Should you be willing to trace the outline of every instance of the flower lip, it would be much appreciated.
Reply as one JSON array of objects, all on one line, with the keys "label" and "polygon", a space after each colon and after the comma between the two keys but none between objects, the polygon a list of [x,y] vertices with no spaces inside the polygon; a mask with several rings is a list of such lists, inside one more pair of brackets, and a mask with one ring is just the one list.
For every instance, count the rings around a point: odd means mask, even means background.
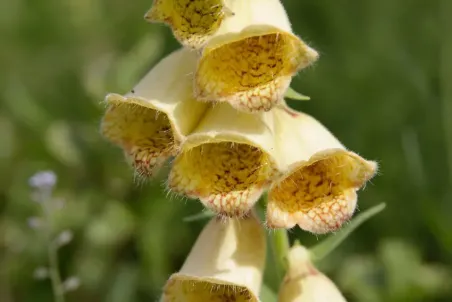
[{"label": "flower lip", "polygon": [[[356,207],[357,196],[356,190],[375,174],[375,167],[373,163],[365,161],[356,155],[348,151],[337,149],[332,149],[316,155],[306,162],[297,164],[278,181],[274,183],[269,191],[269,210],[268,220],[269,226],[290,228],[297,224],[303,229],[315,233],[324,233],[333,231],[341,227],[343,223],[350,219]],[[279,218],[285,214],[285,219]]]},{"label": "flower lip", "polygon": [[281,102],[293,75],[299,70],[308,66],[317,60],[318,53],[293,34],[268,25],[254,25],[246,28],[242,31],[237,33],[230,33],[215,37],[206,45],[196,71],[194,91],[197,98],[201,100],[227,102],[237,109],[248,112],[268,111]]},{"label": "flower lip", "polygon": [[[197,302],[226,301],[245,302],[257,302],[259,301],[255,294],[251,290],[244,286],[239,286],[236,284],[215,279],[205,278],[194,278],[191,276],[186,276],[179,274],[174,274],[166,286],[164,295],[172,297],[175,296],[184,297],[183,299],[176,301]],[[169,299],[162,301],[174,301]]]},{"label": "flower lip", "polygon": [[259,148],[250,144],[238,143],[230,137],[227,141],[219,140],[207,142],[186,150],[176,158],[169,179],[169,185],[176,192],[183,193],[189,197],[198,198],[203,202],[205,206],[223,216],[242,216],[246,214],[261,195],[264,188],[268,183],[272,173],[274,165],[269,155],[264,152]]}]

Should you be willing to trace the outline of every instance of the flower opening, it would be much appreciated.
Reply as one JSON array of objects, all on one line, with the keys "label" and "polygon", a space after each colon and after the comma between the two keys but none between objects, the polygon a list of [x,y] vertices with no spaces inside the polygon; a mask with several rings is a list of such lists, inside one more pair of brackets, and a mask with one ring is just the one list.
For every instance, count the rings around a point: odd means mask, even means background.
[{"label": "flower opening", "polygon": [[178,144],[175,140],[168,117],[164,114],[156,110],[131,102],[124,98],[118,95],[110,95],[106,100],[110,104],[103,121],[102,132],[104,136],[114,143],[122,147],[127,159],[140,176],[151,177],[166,160],[170,156],[175,155]]},{"label": "flower opening", "polygon": [[167,284],[165,294],[167,299],[163,301],[197,302],[223,302],[227,301],[240,302],[258,302],[258,300],[252,292],[247,288],[242,286],[238,286],[234,284],[221,284],[217,281],[212,282],[202,281],[195,281],[191,278],[185,280],[179,279],[181,280],[176,279],[172,280]]},{"label": "flower opening", "polygon": [[225,7],[222,0],[154,0],[153,6],[144,17],[150,22],[163,22],[170,26],[176,39],[185,46],[196,48],[200,48],[218,29],[226,17],[230,15],[230,11]]},{"label": "flower opening", "polygon": [[272,164],[268,154],[256,147],[249,145],[230,142],[220,142],[203,144],[181,154],[176,160],[170,178],[170,187],[177,192],[182,192],[189,196],[200,198],[206,207],[226,216],[240,216],[246,213],[254,204],[260,196],[264,187],[267,183],[272,171]]},{"label": "flower opening", "polygon": [[275,166],[274,141],[272,133],[272,121],[266,119],[270,114],[251,115],[238,112],[228,105],[224,104],[214,107],[207,113],[198,128],[189,136],[181,147],[181,151],[174,161],[168,182],[169,188],[176,192],[194,198],[198,198],[208,208],[220,214],[227,216],[241,216],[247,213],[258,199],[268,184],[276,170]]},{"label": "flower opening", "polygon": [[241,32],[218,37],[208,44],[201,57],[195,77],[195,95],[199,100],[228,102],[238,110],[249,112],[268,111],[281,102],[294,74],[299,70],[313,63],[318,57],[317,52],[308,46],[296,36],[273,27],[260,25],[249,27]]}]

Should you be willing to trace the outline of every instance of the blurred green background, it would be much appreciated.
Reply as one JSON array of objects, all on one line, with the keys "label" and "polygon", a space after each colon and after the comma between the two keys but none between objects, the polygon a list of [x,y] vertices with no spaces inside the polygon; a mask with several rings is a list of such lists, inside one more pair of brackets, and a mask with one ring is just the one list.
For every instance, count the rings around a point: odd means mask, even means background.
[{"label": "blurred green background", "polygon": [[[47,264],[45,240],[27,225],[27,219],[39,213],[37,204],[31,201],[28,179],[37,171],[50,169],[57,173],[59,181],[54,196],[66,203],[58,213],[58,227],[74,231],[74,240],[59,251],[63,277],[76,276],[81,280],[81,287],[68,295],[68,301],[156,301],[168,276],[179,268],[205,221],[186,223],[182,218],[202,211],[199,201],[168,199],[163,187],[166,171],[151,183],[136,182],[119,149],[102,140],[99,134],[99,122],[105,107],[101,102],[107,92],[126,93],[141,76],[161,58],[179,46],[167,27],[145,23],[143,15],[151,5],[151,0],[13,0],[0,3],[0,301],[52,301],[50,281],[33,278],[34,269]],[[381,202],[387,202],[386,210],[361,227],[330,256],[318,264],[341,288],[350,301],[451,301],[452,223],[452,55],[452,1],[395,0],[285,0],[295,32],[321,53],[320,61],[294,78],[292,87],[312,97],[311,102],[289,102],[292,106],[314,115],[333,131],[347,147],[365,157],[380,161],[381,173],[360,193],[359,210],[365,209]],[[291,237],[311,246],[323,238],[297,230],[291,231]],[[277,288],[271,273],[266,275],[270,288]]]}]

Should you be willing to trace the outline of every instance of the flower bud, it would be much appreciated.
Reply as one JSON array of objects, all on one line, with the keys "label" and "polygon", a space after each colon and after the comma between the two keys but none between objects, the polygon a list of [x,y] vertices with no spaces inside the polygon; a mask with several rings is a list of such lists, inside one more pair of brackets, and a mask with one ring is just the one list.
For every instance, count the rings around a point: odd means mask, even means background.
[{"label": "flower bud", "polygon": [[346,302],[345,299],[332,281],[316,269],[309,258],[309,252],[302,246],[298,244],[291,248],[288,255],[288,270],[280,288],[278,300],[280,302]]},{"label": "flower bud", "polygon": [[107,110],[102,122],[101,129],[103,135],[112,142],[121,147],[137,173],[142,176],[152,176],[167,159],[177,153],[180,144],[188,133],[192,131],[207,108],[207,105],[194,100],[192,90],[193,73],[197,60],[197,54],[191,51],[182,49],[172,53],[158,63],[138,84],[131,92],[124,96],[116,94],[110,94],[106,96]]},{"label": "flower bud", "polygon": [[235,218],[228,218],[224,221],[218,218],[213,218],[202,231],[180,271],[172,275],[165,286],[162,298],[163,302],[172,301],[189,302],[194,301],[198,302],[219,301],[244,301],[257,302],[262,280],[262,276],[265,262],[266,240],[264,229],[260,222],[253,213],[241,219]]},{"label": "flower bud", "polygon": [[181,147],[181,151],[174,161],[169,177],[168,186],[172,191],[193,198],[198,198],[208,208],[217,213],[227,216],[240,216],[246,214],[259,198],[263,191],[268,185],[276,170],[275,163],[276,151],[273,134],[273,114],[263,113],[252,115],[236,111],[227,104],[219,104],[208,111],[199,125],[187,139]]},{"label": "flower bud", "polygon": [[375,162],[366,160],[354,153],[346,150],[342,145],[322,124],[308,115],[286,109],[276,108],[274,112],[278,143],[281,152],[279,166],[285,173],[271,185],[268,196],[267,223],[269,227],[280,228],[290,228],[297,224],[303,229],[315,233],[324,233],[336,230],[345,222],[351,218],[356,207],[357,199],[356,191],[375,175],[378,166]]}]

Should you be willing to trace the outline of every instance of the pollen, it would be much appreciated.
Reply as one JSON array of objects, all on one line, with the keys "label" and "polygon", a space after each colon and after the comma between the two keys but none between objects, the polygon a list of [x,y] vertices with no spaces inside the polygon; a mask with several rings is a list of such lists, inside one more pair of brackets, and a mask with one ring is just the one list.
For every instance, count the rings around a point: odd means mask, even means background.
[{"label": "pollen", "polygon": [[338,151],[328,155],[324,155],[307,164],[301,165],[295,169],[287,176],[273,187],[269,194],[269,203],[267,219],[270,227],[291,227],[295,224],[299,224],[301,228],[314,233],[326,233],[340,228],[342,224],[350,219],[356,207],[357,197],[356,190],[375,174],[376,166],[372,162],[368,162],[356,155],[346,151]]},{"label": "pollen", "polygon": [[163,22],[167,24],[172,28],[174,36],[185,46],[195,48],[199,48],[217,31],[225,17],[228,16],[227,10],[223,5],[223,0],[155,0],[153,6],[150,11],[146,14],[145,18],[151,22]]},{"label": "pollen", "polygon": [[241,216],[247,213],[260,196],[272,173],[273,167],[268,155],[257,148],[246,144],[235,144],[227,142],[203,144],[180,154],[176,159],[169,177],[169,186],[174,191],[194,198],[198,198],[209,208],[222,215],[229,216]]},{"label": "pollen", "polygon": [[170,156],[174,154],[176,147],[170,123],[166,115],[153,109],[132,103],[111,103],[103,119],[101,129],[103,135],[109,140],[123,149],[127,159],[131,164],[139,176],[148,177],[153,176],[166,160]]},{"label": "pollen", "polygon": [[164,292],[163,301],[166,302],[241,302],[257,302],[257,300],[251,292],[246,288],[241,286],[220,284],[202,281],[184,280],[172,280],[167,285]]},{"label": "pollen", "polygon": [[248,112],[268,111],[282,100],[285,92],[290,84],[291,78],[298,70],[308,65],[317,58],[317,53],[308,47],[297,37],[288,33],[274,33],[248,37],[207,50],[201,59],[195,77],[195,95],[200,99],[208,101],[227,101],[236,109]]}]

